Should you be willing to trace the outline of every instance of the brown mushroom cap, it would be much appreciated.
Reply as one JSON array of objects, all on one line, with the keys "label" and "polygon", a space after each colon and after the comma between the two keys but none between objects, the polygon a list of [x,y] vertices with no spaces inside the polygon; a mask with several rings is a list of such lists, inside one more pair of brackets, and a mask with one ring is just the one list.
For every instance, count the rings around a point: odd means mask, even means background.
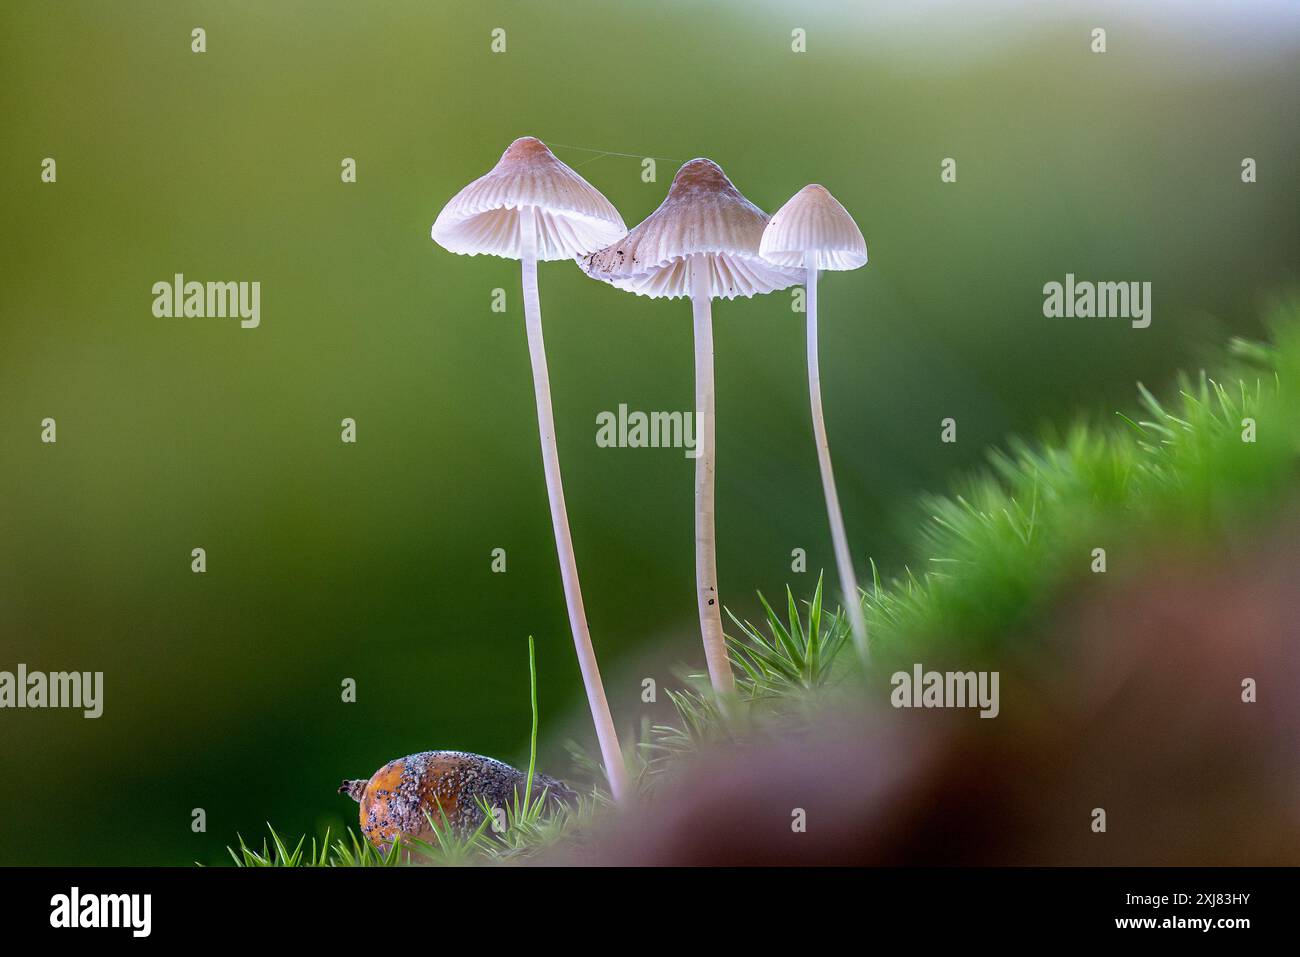
[{"label": "brown mushroom cap", "polygon": [[719,166],[711,160],[700,158],[684,163],[672,182],[667,197],[655,211],[619,241],[580,260],[580,265],[589,275],[621,289],[654,298],[677,298],[691,295],[689,262],[693,256],[702,255],[709,271],[709,291],[711,298],[747,297],[793,286],[801,280],[800,272],[763,261],[758,250],[768,217],[738,191]]},{"label": "brown mushroom cap", "polygon": [[812,265],[821,270],[846,270],[859,268],[867,262],[867,248],[862,233],[846,209],[820,184],[811,184],[801,190],[774,213],[764,232],[760,246],[761,255],[768,261],[781,266],[800,267],[808,264],[808,254],[812,254]]},{"label": "brown mushroom cap", "polygon": [[431,238],[451,252],[472,255],[484,254],[521,259],[520,210],[527,205],[535,208],[538,260],[576,259],[626,235],[626,226],[616,209],[599,191],[558,158],[534,136],[515,139],[492,170],[462,189],[441,211],[431,229]]}]

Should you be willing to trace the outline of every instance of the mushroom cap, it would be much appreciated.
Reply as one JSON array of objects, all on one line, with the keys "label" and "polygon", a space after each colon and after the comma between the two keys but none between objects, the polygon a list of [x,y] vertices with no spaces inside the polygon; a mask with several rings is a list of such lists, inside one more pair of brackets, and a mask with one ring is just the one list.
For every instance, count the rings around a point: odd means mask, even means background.
[{"label": "mushroom cap", "polygon": [[582,259],[579,264],[589,275],[627,291],[653,298],[687,297],[691,296],[690,259],[701,254],[709,272],[709,297],[729,299],[770,292],[797,284],[803,278],[799,272],[768,263],[759,256],[759,246],[768,217],[741,194],[716,163],[699,157],[684,164],[676,175],[662,204],[621,240]]},{"label": "mushroom cap", "polygon": [[467,186],[448,202],[431,228],[431,238],[451,252],[471,255],[484,254],[521,259],[520,211],[523,206],[535,206],[538,260],[575,259],[625,236],[628,231],[618,211],[597,189],[556,157],[541,141],[528,135],[512,142],[493,169]]},{"label": "mushroom cap", "polygon": [[760,245],[761,255],[767,260],[778,265],[800,267],[807,265],[806,254],[813,253],[816,267],[822,270],[846,270],[859,268],[868,261],[867,248],[862,233],[846,209],[821,185],[813,184],[804,187],[781,207],[772,217],[765,230]]}]

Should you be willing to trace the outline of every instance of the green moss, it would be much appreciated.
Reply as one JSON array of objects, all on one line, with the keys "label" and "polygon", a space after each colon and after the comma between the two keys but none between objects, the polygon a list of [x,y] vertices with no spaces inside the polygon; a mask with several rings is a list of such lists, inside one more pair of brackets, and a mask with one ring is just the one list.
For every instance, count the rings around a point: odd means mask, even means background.
[{"label": "green moss", "polygon": [[[1091,577],[1092,549],[1105,548],[1108,575],[1122,578],[1139,570],[1152,547],[1175,545],[1185,550],[1229,550],[1250,546],[1253,531],[1270,522],[1295,499],[1300,455],[1300,306],[1287,302],[1270,316],[1271,346],[1234,340],[1216,373],[1184,374],[1163,402],[1139,383],[1137,411],[1100,422],[1082,423],[1033,443],[1016,440],[989,454],[990,467],[964,481],[956,494],[924,499],[925,517],[912,548],[925,564],[883,582],[878,574],[863,597],[877,662],[885,664],[938,642],[988,652],[1020,639],[1066,587]],[[1253,420],[1254,442],[1242,439]]]}]

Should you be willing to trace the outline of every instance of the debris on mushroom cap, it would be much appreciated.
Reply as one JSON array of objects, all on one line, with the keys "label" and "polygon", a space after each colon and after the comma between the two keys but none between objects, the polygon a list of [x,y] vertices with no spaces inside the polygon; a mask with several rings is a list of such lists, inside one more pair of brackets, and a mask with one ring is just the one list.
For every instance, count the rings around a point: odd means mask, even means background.
[{"label": "debris on mushroom cap", "polygon": [[813,265],[822,270],[846,270],[859,268],[867,262],[867,248],[862,233],[846,209],[821,185],[811,184],[801,190],[774,213],[763,234],[760,251],[764,259],[777,265],[797,267],[806,265],[806,253],[814,253]]},{"label": "debris on mushroom cap", "polygon": [[[431,841],[435,836],[425,815],[458,831],[475,830],[484,819],[480,797],[491,807],[502,808],[524,799],[528,774],[504,763],[478,754],[454,751],[427,751],[391,761],[366,780],[345,780],[338,790],[360,803],[360,828],[370,843],[381,847],[400,835]],[[548,802],[569,802],[577,799],[576,791],[546,774],[534,773],[533,797],[545,794]]]},{"label": "debris on mushroom cap", "polygon": [[690,270],[691,257],[702,254],[710,277],[709,288],[711,298],[747,297],[793,286],[801,280],[802,273],[766,262],[759,256],[759,245],[768,218],[764,212],[746,199],[713,161],[701,158],[686,162],[677,173],[662,204],[623,239],[580,260],[580,265],[589,275],[621,289],[654,298],[673,298],[691,295]]},{"label": "debris on mushroom cap", "polygon": [[468,185],[448,202],[431,228],[431,238],[451,252],[470,255],[485,254],[521,259],[520,207],[532,206],[536,208],[537,258],[543,261],[577,258],[625,236],[627,229],[617,210],[597,189],[556,157],[541,141],[531,136],[514,140],[491,171]]}]

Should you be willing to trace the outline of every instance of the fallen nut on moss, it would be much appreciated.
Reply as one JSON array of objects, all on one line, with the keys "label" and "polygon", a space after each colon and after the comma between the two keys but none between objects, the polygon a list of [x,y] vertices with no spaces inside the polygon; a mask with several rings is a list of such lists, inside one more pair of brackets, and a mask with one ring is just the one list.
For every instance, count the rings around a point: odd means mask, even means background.
[{"label": "fallen nut on moss", "polygon": [[[528,774],[500,761],[477,754],[454,751],[426,751],[390,761],[367,779],[345,780],[337,790],[360,803],[360,828],[367,839],[378,848],[390,843],[397,834],[429,841],[435,838],[426,816],[439,823],[444,818],[456,831],[474,830],[485,818],[478,797],[490,807],[503,808],[524,797]],[[532,786],[534,799],[545,791],[548,801],[565,802],[576,800],[576,792],[555,778],[535,772]]]}]

